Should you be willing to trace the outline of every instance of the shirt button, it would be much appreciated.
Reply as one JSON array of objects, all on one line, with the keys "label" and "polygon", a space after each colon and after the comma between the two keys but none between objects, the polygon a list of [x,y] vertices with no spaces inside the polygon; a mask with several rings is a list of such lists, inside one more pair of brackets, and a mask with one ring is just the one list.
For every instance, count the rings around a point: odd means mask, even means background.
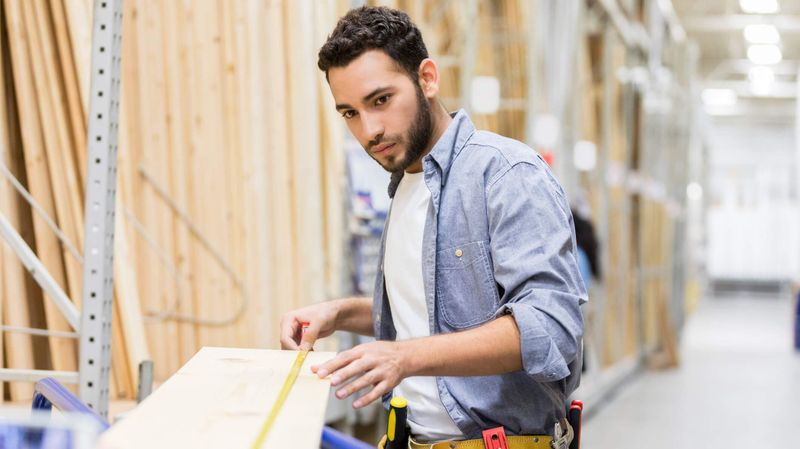
[{"label": "shirt button", "polygon": [[461,249],[456,249],[455,254],[456,257],[462,257],[463,253]]}]

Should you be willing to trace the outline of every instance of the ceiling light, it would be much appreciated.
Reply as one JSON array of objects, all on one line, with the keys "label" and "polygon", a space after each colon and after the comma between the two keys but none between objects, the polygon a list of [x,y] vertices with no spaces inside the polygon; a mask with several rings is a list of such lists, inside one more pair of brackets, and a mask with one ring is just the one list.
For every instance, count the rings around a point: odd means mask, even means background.
[{"label": "ceiling light", "polygon": [[702,95],[702,99],[705,104],[711,106],[732,106],[736,104],[738,99],[736,92],[731,89],[724,89],[708,88],[703,90]]},{"label": "ceiling light", "polygon": [[749,60],[753,63],[759,65],[770,65],[779,63],[782,59],[782,54],[780,48],[775,45],[752,45],[748,48],[747,55]]},{"label": "ceiling light", "polygon": [[758,14],[769,14],[776,13],[780,10],[777,0],[739,0],[740,6],[745,13]]},{"label": "ceiling light", "polygon": [[764,96],[770,94],[775,80],[775,76],[774,72],[771,68],[762,66],[757,66],[750,69],[748,75],[750,82],[750,87],[753,94],[760,96]]},{"label": "ceiling light", "polygon": [[776,44],[781,40],[777,29],[774,25],[768,24],[752,24],[746,26],[744,30],[744,37],[749,43],[756,44]]}]

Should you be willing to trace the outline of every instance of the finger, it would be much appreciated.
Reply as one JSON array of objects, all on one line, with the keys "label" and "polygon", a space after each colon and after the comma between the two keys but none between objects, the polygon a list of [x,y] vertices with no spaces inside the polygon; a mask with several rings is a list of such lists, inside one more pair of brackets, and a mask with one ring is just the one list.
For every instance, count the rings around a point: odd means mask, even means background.
[{"label": "finger", "polygon": [[336,397],[339,399],[343,399],[365,388],[376,384],[378,380],[374,370],[362,375],[352,382],[339,389],[336,393]]},{"label": "finger", "polygon": [[281,349],[286,350],[297,350],[300,348],[297,344],[293,339],[289,338],[282,337],[280,341],[281,345]]},{"label": "finger", "polygon": [[380,382],[365,395],[356,400],[353,404],[354,409],[358,409],[364,407],[376,400],[382,398],[382,396],[388,392],[391,388],[388,381],[384,380]]},{"label": "finger", "polygon": [[317,340],[319,331],[318,327],[311,324],[307,326],[303,327],[303,324],[301,324],[301,342],[298,348],[302,351],[309,351],[313,349],[314,342]]},{"label": "finger", "polygon": [[334,386],[346,383],[349,379],[362,376],[365,373],[370,371],[374,368],[374,364],[366,361],[361,356],[358,359],[336,371],[332,373],[331,385]]},{"label": "finger", "polygon": [[289,350],[298,350],[298,340],[295,339],[299,323],[293,318],[288,319],[284,319],[281,326],[281,336],[280,340],[282,349]]},{"label": "finger", "polygon": [[320,378],[325,378],[330,374],[351,363],[357,358],[354,351],[350,350],[340,353],[332,359],[322,364],[317,366],[317,373]]}]

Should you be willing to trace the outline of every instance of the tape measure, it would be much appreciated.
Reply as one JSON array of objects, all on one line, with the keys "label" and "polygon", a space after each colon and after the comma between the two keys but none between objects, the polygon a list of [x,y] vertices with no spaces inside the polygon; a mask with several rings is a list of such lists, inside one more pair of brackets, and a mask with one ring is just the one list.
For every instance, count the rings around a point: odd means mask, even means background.
[{"label": "tape measure", "polygon": [[267,418],[263,424],[256,439],[250,449],[260,449],[290,392],[299,374],[308,353],[308,350],[299,352],[289,373],[286,378],[277,398]]}]

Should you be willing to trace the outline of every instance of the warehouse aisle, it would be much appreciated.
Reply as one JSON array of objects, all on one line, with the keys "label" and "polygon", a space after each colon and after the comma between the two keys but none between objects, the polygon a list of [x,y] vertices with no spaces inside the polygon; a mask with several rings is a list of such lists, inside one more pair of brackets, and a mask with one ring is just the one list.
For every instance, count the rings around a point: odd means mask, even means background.
[{"label": "warehouse aisle", "polygon": [[682,365],[678,369],[662,372],[645,372],[627,385],[585,424],[582,449],[670,448],[687,448],[722,449],[750,447],[799,447],[800,437],[795,433],[797,422],[796,405],[800,402],[800,355],[792,350],[793,304],[789,297],[743,295],[707,298],[687,323],[682,344]]}]

